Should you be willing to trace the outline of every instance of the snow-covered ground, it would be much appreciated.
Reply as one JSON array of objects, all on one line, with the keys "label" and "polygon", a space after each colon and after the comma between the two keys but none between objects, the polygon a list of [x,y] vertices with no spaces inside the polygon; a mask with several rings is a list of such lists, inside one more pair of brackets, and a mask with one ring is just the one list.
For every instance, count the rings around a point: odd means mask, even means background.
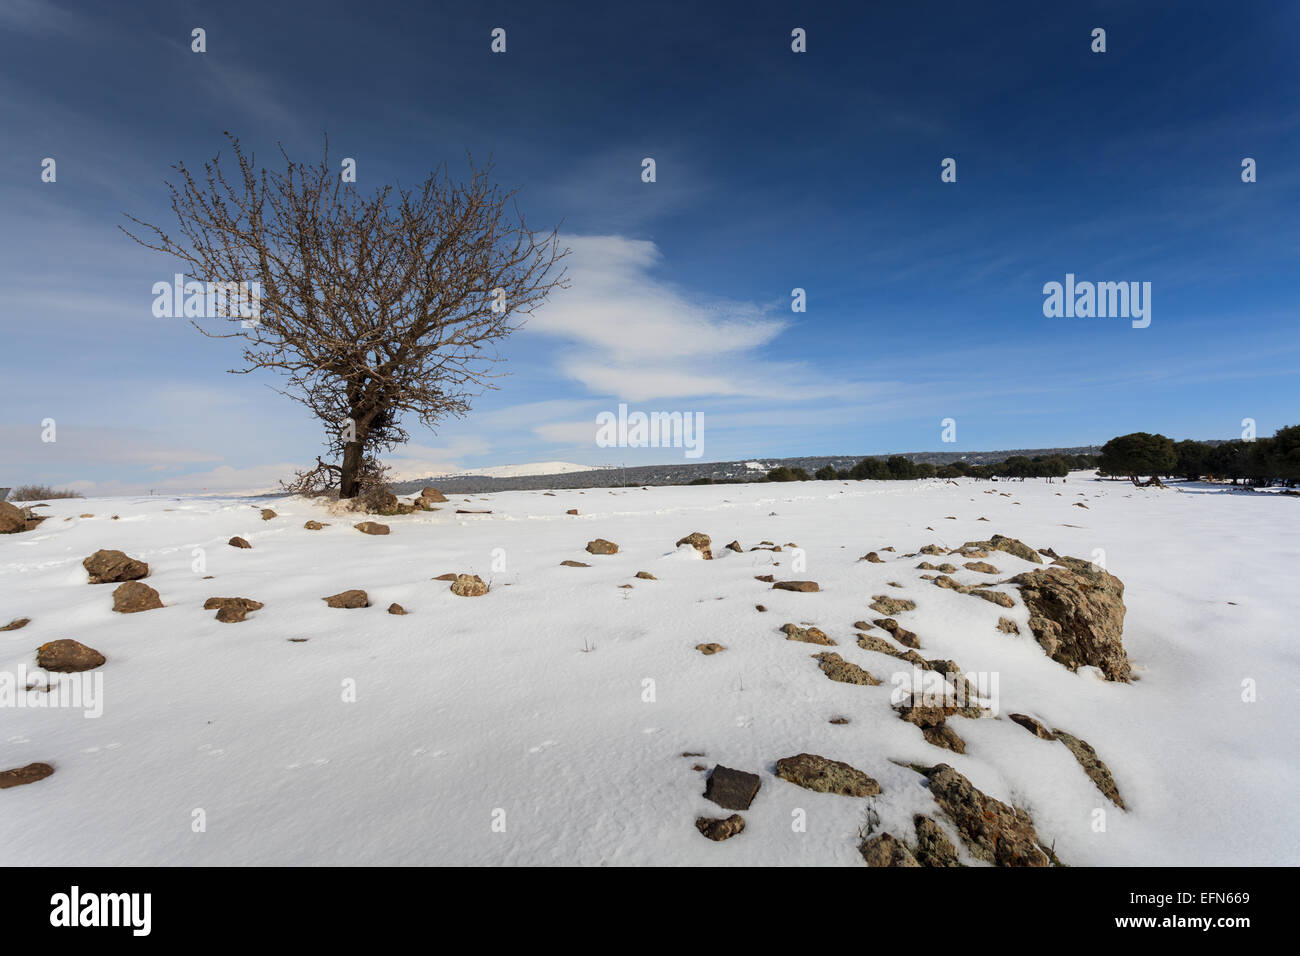
[{"label": "snow-covered ground", "polygon": [[[131,498],[54,501],[35,531],[0,537],[0,624],[30,616],[29,626],[0,634],[0,671],[32,670],[38,644],[73,637],[104,653],[102,717],[71,709],[0,709],[0,769],[47,761],[53,777],[0,792],[0,864],[861,864],[858,833],[874,810],[881,829],[908,838],[912,813],[937,811],[921,777],[899,763],[949,763],[988,794],[1028,809],[1042,838],[1066,864],[1300,864],[1300,827],[1292,807],[1300,776],[1290,696],[1300,676],[1299,501],[1281,496],[1148,490],[1078,475],[1065,482],[822,482],[495,494],[385,521],[393,533],[370,537],[306,499]],[[1029,635],[1022,603],[1010,610],[921,581],[912,552],[931,542],[950,547],[1000,533],[1104,564],[1126,584],[1125,644],[1138,681],[1111,684],[1052,662]],[[935,748],[890,709],[891,678],[901,661],[857,647],[852,622],[880,616],[866,605],[882,592],[916,601],[898,620],[921,637],[923,655],[998,676],[998,719],[950,719],[968,746],[964,756]],[[728,815],[703,797],[705,771],[716,763],[760,774],[763,783],[740,836],[714,844],[694,829],[695,817]],[[88,585],[81,559],[103,547],[146,560],[165,607],[129,615],[111,611],[113,585]],[[803,751],[847,762],[877,778],[884,792],[871,800],[810,792],[773,776],[774,761]],[[1129,811],[1109,805],[1063,745],[1037,739],[1005,716],[1023,711],[1088,741],[1110,768]],[[877,687],[832,683],[810,657],[824,648],[784,640],[783,623],[813,622],[839,643],[833,650],[888,682]],[[201,604],[210,596],[243,596],[266,603],[242,624],[220,624]],[[457,597],[435,575],[476,572],[492,585],[484,597]],[[351,587],[369,591],[371,608],[329,609],[320,598]],[[820,593],[777,592],[754,577],[817,580]],[[694,530],[712,536],[715,561],[673,543]],[[748,551],[762,540],[799,545],[807,570],[790,568],[798,552]],[[598,536],[618,543],[617,556],[587,555],[583,546]],[[996,551],[997,581],[1030,566]],[[995,629],[1001,614],[1021,624],[1019,638]],[[703,641],[727,647],[711,657],[693,649]],[[227,546],[231,535],[248,538],[252,551]],[[309,517],[331,523],[316,533],[302,528]],[[1254,682],[1257,700],[1243,702],[1243,682]],[[1104,833],[1094,826],[1096,808],[1106,808]],[[962,584],[990,576],[960,569]],[[456,506],[493,512],[456,516]],[[874,549],[886,563],[858,561]],[[806,810],[806,832],[791,825]]]}]

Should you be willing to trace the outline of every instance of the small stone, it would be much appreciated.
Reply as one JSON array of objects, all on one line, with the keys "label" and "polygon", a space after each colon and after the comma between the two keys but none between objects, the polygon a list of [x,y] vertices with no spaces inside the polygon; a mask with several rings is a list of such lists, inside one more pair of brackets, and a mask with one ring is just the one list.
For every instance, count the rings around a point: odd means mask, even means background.
[{"label": "small stone", "polygon": [[12,620],[9,624],[0,628],[0,632],[11,631],[20,629],[30,623],[30,618],[23,617]]},{"label": "small stone", "polygon": [[36,782],[54,774],[54,769],[48,763],[30,763],[23,767],[0,771],[0,789],[6,789]]},{"label": "small stone", "polygon": [[814,581],[781,581],[773,584],[773,589],[788,591],[809,593],[821,591],[818,583]]},{"label": "small stone", "polygon": [[743,831],[745,826],[743,818],[738,814],[733,814],[724,819],[700,817],[695,822],[696,828],[705,836],[711,840],[718,841],[723,841]]},{"label": "small stone", "polygon": [[619,547],[613,542],[601,538],[597,538],[587,543],[585,550],[589,553],[595,555],[610,555],[618,553]]},{"label": "small stone", "polygon": [[241,549],[251,549],[252,545],[245,539],[238,536],[230,538],[227,545]]},{"label": "small stone", "polygon": [[571,509],[566,511],[566,514],[570,515],[577,516],[579,513],[577,509]]},{"label": "small stone", "polygon": [[676,541],[675,547],[680,547],[684,544],[688,544],[698,552],[706,560],[711,560],[713,556],[711,550],[711,539],[708,535],[698,532],[692,532],[692,533]]},{"label": "small stone", "polygon": [[740,545],[738,541],[734,540],[728,544],[724,547],[735,552],[742,552],[743,550],[742,546]]},{"label": "small stone", "polygon": [[353,526],[366,535],[387,535],[391,532],[389,526],[381,523],[370,521],[362,521]]},{"label": "small stone", "polygon": [[781,627],[781,631],[786,634],[787,640],[827,646],[835,646],[836,642],[818,628],[814,627],[802,628],[790,622]]},{"label": "small stone", "polygon": [[236,623],[243,622],[249,612],[261,609],[264,605],[260,602],[250,599],[239,597],[215,597],[205,600],[204,609],[210,610],[217,609],[216,620],[223,623]]},{"label": "small stone", "polygon": [[790,782],[815,792],[861,797],[877,795],[881,792],[879,784],[865,773],[845,763],[814,754],[802,753],[795,756],[777,760],[776,775]]},{"label": "small stone", "polygon": [[885,833],[863,842],[858,849],[867,865],[871,867],[920,867],[921,865],[904,844],[889,834]]},{"label": "small stone", "polygon": [[986,562],[978,561],[964,563],[964,567],[969,570],[987,574],[995,574],[1000,573],[996,567]]},{"label": "small stone", "polygon": [[839,682],[867,686],[875,686],[881,683],[878,679],[857,665],[842,659],[836,652],[823,652],[812,656],[820,662],[819,667],[829,679]]},{"label": "small stone", "polygon": [[91,584],[114,583],[140,579],[148,576],[150,567],[147,563],[131,558],[121,551],[101,549],[83,560],[83,566],[89,574]]},{"label": "small stone", "polygon": [[884,595],[875,595],[869,607],[887,617],[891,617],[900,612],[915,610],[916,606],[915,602],[907,599],[895,598]]},{"label": "small stone", "polygon": [[308,530],[322,530],[326,525],[316,520],[309,520],[304,524],[304,528]]},{"label": "small stone", "polygon": [[561,566],[570,567],[590,567],[590,565],[585,563],[571,560],[567,560],[560,562]]},{"label": "small stone", "polygon": [[350,589],[322,599],[326,602],[328,607],[334,608],[353,609],[364,608],[370,606],[367,593],[360,589]]},{"label": "small stone", "polygon": [[656,576],[649,572],[645,571],[640,571],[635,574],[635,578],[646,580],[657,580]]},{"label": "small stone", "polygon": [[858,560],[862,561],[866,561],[870,563],[884,563],[884,559],[880,558],[877,552],[871,551]]},{"label": "small stone", "polygon": [[998,630],[1004,633],[1019,635],[1020,631],[1016,622],[1006,617],[1000,617],[997,626]]},{"label": "small stone", "polygon": [[707,656],[710,656],[726,649],[723,645],[715,643],[702,643],[695,646],[696,650]]},{"label": "small stone", "polygon": [[390,604],[387,610],[389,614],[398,615],[406,615],[407,611],[399,604],[394,602]]},{"label": "small stone", "polygon": [[1010,720],[1026,729],[1041,739],[1051,741],[1056,739],[1056,735],[1051,732],[1047,727],[1033,717],[1023,714],[1013,713],[1008,715]]},{"label": "small stone", "polygon": [[472,597],[482,596],[488,593],[489,587],[478,575],[459,574],[450,586],[451,592],[459,596]]},{"label": "small stone", "polygon": [[277,513],[273,510],[269,509],[261,509],[261,516],[264,521],[273,519],[273,518],[277,517]]},{"label": "small stone", "polygon": [[764,583],[771,583],[775,581],[774,575],[766,574],[768,575],[756,575],[754,579]]},{"label": "small stone", "polygon": [[756,611],[761,612],[766,612],[767,610],[765,606],[761,604],[756,604],[755,607]]},{"label": "small stone", "polygon": [[113,593],[113,611],[120,613],[134,613],[163,607],[159,594],[155,589],[139,581],[129,581],[118,586]]}]

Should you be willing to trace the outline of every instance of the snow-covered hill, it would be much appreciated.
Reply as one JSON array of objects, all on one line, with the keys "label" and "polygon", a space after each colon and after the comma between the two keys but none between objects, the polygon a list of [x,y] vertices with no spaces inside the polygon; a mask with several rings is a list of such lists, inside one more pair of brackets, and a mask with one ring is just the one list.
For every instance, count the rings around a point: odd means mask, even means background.
[{"label": "snow-covered hill", "polygon": [[[0,770],[46,761],[53,776],[0,792],[0,864],[863,864],[857,848],[864,827],[906,836],[914,813],[939,815],[923,778],[905,764],[950,764],[990,796],[1026,809],[1043,841],[1067,864],[1300,864],[1300,831],[1289,805],[1300,784],[1289,697],[1300,671],[1296,641],[1299,502],[1278,496],[1145,490],[1076,475],[1066,482],[834,482],[506,493],[443,504],[440,511],[383,519],[391,534],[368,536],[309,500],[119,498],[51,502],[47,520],[32,531],[0,537],[0,624],[27,616],[28,626],[0,633],[0,673],[32,673],[39,644],[71,637],[104,653],[102,717],[71,709],[0,708]],[[932,585],[915,566],[954,558],[904,555],[931,543],[950,548],[997,533],[1101,563],[1126,584],[1124,641],[1137,681],[1110,683],[1053,662],[1028,633],[1022,600],[1009,609]],[[922,655],[997,678],[997,717],[952,719],[967,752],[940,750],[889,706],[898,659],[857,646],[854,622],[880,616],[867,605],[882,592],[916,602],[896,618],[919,637]],[[762,783],[740,835],[716,844],[696,832],[695,817],[728,815],[702,796],[707,769],[718,764],[759,774]],[[111,584],[89,585],[81,559],[104,547],[144,560],[165,607],[132,614],[114,613]],[[775,761],[804,751],[849,763],[880,782],[879,797],[813,793],[775,776]],[[1064,746],[1037,738],[1007,717],[1026,713],[1088,741],[1110,769],[1128,810],[1110,805]],[[885,681],[865,687],[828,680],[811,655],[830,649]],[[264,602],[244,623],[220,624],[203,602],[217,595]],[[959,568],[958,582],[1001,581],[1031,565],[995,551],[996,576]],[[483,597],[457,597],[436,575],[478,573],[492,588]],[[838,645],[831,649],[785,639],[783,623],[818,626]],[[372,607],[335,610],[320,599],[352,587],[367,590]],[[756,575],[818,581],[816,594],[773,590]],[[714,561],[673,543],[694,530],[712,536]],[[583,547],[597,537],[618,543],[617,555],[591,555]],[[1003,615],[1019,624],[1019,637],[997,629]],[[704,642],[726,647],[709,657],[694,648]],[[747,550],[765,540],[783,551]]]}]

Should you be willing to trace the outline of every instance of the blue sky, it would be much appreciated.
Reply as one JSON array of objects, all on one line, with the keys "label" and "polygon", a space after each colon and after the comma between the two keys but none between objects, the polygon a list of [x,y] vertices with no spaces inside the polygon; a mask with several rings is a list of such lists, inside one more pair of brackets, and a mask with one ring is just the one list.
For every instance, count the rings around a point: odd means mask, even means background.
[{"label": "blue sky", "polygon": [[[84,3],[7,0],[0,7],[0,357],[1,484],[42,481],[98,492],[227,490],[267,486],[320,453],[321,427],[274,389],[273,373],[234,376],[235,349],[151,312],[153,283],[171,277],[176,263],[134,244],[117,229],[125,212],[166,227],[169,165],[212,158],[230,129],[269,166],[280,141],[294,158],[317,160],[327,131],[333,157],[355,157],[360,188],[419,181],[439,162],[463,170],[465,150],[494,159],[499,182],[518,186],[531,225],[562,223],[574,282],[503,346],[508,376],[435,434],[415,426],[410,446],[389,457],[401,475],[528,461],[646,464],[682,460],[682,449],[597,448],[594,416],[616,408],[704,413],[704,459],[1083,445],[1139,429],[1180,437],[1235,437],[1248,416],[1263,434],[1300,420],[1297,258],[1300,254],[1300,3],[1006,3],[806,4],[243,3]],[[1124,318],[1044,318],[1042,286],[1069,273],[1082,280],[1151,282],[1152,324],[1136,330]],[[1107,53],[1090,52],[1092,28],[1107,29]],[[192,28],[207,30],[207,53],[190,52]],[[507,53],[490,52],[492,28],[507,30]],[[807,30],[807,53],[790,51],[792,28]],[[939,181],[944,157],[957,159],[957,182]],[[1242,158],[1257,160],[1258,182],[1241,182]],[[956,419],[956,444],[941,444],[942,419]],[[41,182],[42,158],[57,160],[57,182]],[[657,182],[641,182],[642,158],[656,159]],[[790,311],[793,288],[807,290],[807,312]],[[55,419],[57,441],[41,442],[44,419]]]}]

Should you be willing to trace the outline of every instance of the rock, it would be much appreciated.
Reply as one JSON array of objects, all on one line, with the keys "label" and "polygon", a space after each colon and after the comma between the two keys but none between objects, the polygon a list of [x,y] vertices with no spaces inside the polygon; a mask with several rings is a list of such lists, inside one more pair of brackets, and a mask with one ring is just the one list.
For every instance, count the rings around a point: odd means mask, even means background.
[{"label": "rock", "polygon": [[893,598],[886,595],[874,595],[873,600],[869,607],[887,617],[892,618],[896,613],[915,610],[916,606],[915,602],[907,599]]},{"label": "rock", "polygon": [[942,723],[936,726],[921,728],[925,740],[932,745],[960,754],[965,754],[964,740],[946,723]]},{"label": "rock", "polygon": [[446,573],[433,578],[432,580],[439,581],[453,581],[457,578],[457,573]]},{"label": "rock", "polygon": [[577,509],[571,509],[566,511],[566,514],[575,516],[579,513]]},{"label": "rock", "polygon": [[772,583],[776,580],[773,575],[767,574],[769,575],[756,575],[754,579],[764,583]]},{"label": "rock", "polygon": [[841,715],[831,718],[828,722],[833,725],[845,725],[851,722],[850,718]]},{"label": "rock", "polygon": [[419,498],[423,501],[437,503],[445,503],[449,500],[439,490],[433,487],[425,487],[420,493]]},{"label": "rock", "polygon": [[692,533],[676,541],[675,547],[680,547],[684,544],[688,544],[698,552],[704,560],[712,560],[711,539],[708,535],[698,532],[692,532]]},{"label": "rock", "polygon": [[23,767],[0,771],[0,789],[6,789],[36,782],[54,774],[54,769],[47,763],[32,763]]},{"label": "rock", "polygon": [[594,555],[610,555],[618,553],[618,545],[605,539],[597,538],[587,543],[586,548],[587,552]]},{"label": "rock", "polygon": [[997,626],[998,630],[1004,633],[1019,635],[1020,631],[1016,622],[1006,617],[1000,617]]},{"label": "rock", "polygon": [[1079,559],[1064,558],[1047,568],[1024,573],[1012,578],[1010,583],[1017,585],[1030,614],[1029,627],[1035,638],[1052,659],[1074,671],[1083,666],[1096,666],[1108,680],[1128,682],[1131,668],[1122,644],[1123,621],[1126,610],[1123,600],[1124,586],[1118,578]]},{"label": "rock", "polygon": [[1054,741],[1057,737],[1040,722],[1034,718],[1024,714],[1010,713],[1008,718],[1043,740]]},{"label": "rock", "polygon": [[399,604],[394,602],[390,604],[387,610],[389,614],[398,615],[406,615],[408,612]]},{"label": "rock", "polygon": [[83,566],[90,574],[90,584],[114,583],[140,579],[148,576],[150,567],[147,563],[131,558],[121,551],[101,549],[83,560]]},{"label": "rock", "polygon": [[871,686],[878,686],[881,682],[868,672],[857,665],[842,659],[836,652],[823,652],[812,656],[819,661],[819,667],[829,679],[839,682],[858,685]]},{"label": "rock", "polygon": [[725,809],[734,810],[748,810],[761,785],[759,775],[716,765],[707,780],[704,797]]},{"label": "rock", "polygon": [[389,526],[381,523],[370,521],[362,521],[353,526],[364,534],[373,535],[387,535],[391,532]]},{"label": "rock", "polygon": [[802,628],[792,623],[787,623],[780,628],[788,640],[827,646],[835,646],[836,642],[817,627]]},{"label": "rock", "polygon": [[328,607],[350,609],[364,608],[370,606],[367,593],[360,589],[350,589],[322,599],[326,602]]},{"label": "rock", "polygon": [[590,567],[590,565],[585,563],[571,560],[566,560],[559,563],[561,566],[572,567]]},{"label": "rock", "polygon": [[734,540],[725,546],[727,549],[739,553],[744,551],[738,541]]},{"label": "rock", "polygon": [[721,651],[725,650],[725,646],[715,643],[703,643],[695,645],[695,649],[706,656],[710,656]]},{"label": "rock", "polygon": [[876,636],[860,633],[857,637],[857,645],[862,648],[895,657],[902,657],[901,652],[883,639]]},{"label": "rock", "polygon": [[1088,507],[1086,504],[1079,502],[1074,502],[1073,506],[1082,508],[1088,511]]},{"label": "rock", "polygon": [[778,760],[776,766],[777,776],[797,785],[816,792],[862,797],[877,795],[881,792],[879,785],[872,777],[848,764],[813,754],[801,753],[795,756]]},{"label": "rock", "polygon": [[451,592],[459,596],[472,597],[482,596],[488,593],[489,589],[488,585],[477,575],[459,574],[450,586]]},{"label": "rock", "polygon": [[252,545],[245,539],[241,537],[236,536],[229,539],[228,544],[230,546],[241,549],[251,549]]},{"label": "rock", "polygon": [[1000,573],[996,567],[986,562],[980,561],[971,561],[963,565],[966,569],[980,573],[991,574],[995,574]]},{"label": "rock", "polygon": [[947,550],[936,544],[930,544],[921,548],[918,553],[929,555],[941,555],[946,553]]},{"label": "rock", "polygon": [[264,606],[261,602],[241,597],[213,597],[205,600],[204,609],[209,610],[217,610],[216,620],[223,623],[236,623],[245,621],[249,612],[259,610]]},{"label": "rock", "polygon": [[957,849],[937,823],[929,817],[918,813],[914,818],[914,824],[917,840],[917,844],[914,854],[918,863],[926,867],[962,867]]},{"label": "rock", "polygon": [[1105,763],[1098,758],[1096,752],[1088,743],[1057,728],[1054,736],[1067,747],[1099,791],[1121,809],[1126,809],[1111,773]]},{"label": "rock", "polygon": [[877,552],[871,551],[858,560],[861,561],[865,560],[870,563],[884,563],[884,559],[880,558]]},{"label": "rock", "polygon": [[326,525],[316,520],[309,520],[304,524],[304,528],[308,530],[322,530]]},{"label": "rock", "polygon": [[1041,848],[1031,818],[1023,810],[1009,806],[981,792],[949,765],[940,764],[920,771],[927,777],[932,796],[954,824],[960,837],[974,857],[999,866],[1023,866],[1044,867],[1060,861]]},{"label": "rock", "polygon": [[476,509],[456,509],[455,513],[458,514],[472,515],[487,514],[492,514],[492,510]]},{"label": "rock", "polygon": [[810,593],[820,591],[818,583],[814,581],[781,581],[773,584],[773,589],[789,591]]},{"label": "rock", "polygon": [[129,581],[118,586],[113,593],[113,611],[120,613],[134,613],[163,607],[159,594],[155,589],[138,581]]},{"label": "rock", "polygon": [[1014,601],[1010,595],[1002,592],[985,589],[973,588],[963,592],[973,596],[978,597],[1004,608],[1012,608],[1014,605]]},{"label": "rock", "polygon": [[766,612],[766,607],[761,604],[756,604],[755,607],[756,611],[761,612]]},{"label": "rock", "polygon": [[9,624],[2,627],[0,627],[0,632],[12,631],[20,629],[30,623],[30,618],[23,617],[12,620]]},{"label": "rock", "polygon": [[738,814],[733,814],[725,819],[700,817],[696,819],[695,825],[701,834],[714,841],[723,841],[743,831],[745,826],[743,818]]},{"label": "rock", "polygon": [[0,501],[0,534],[20,533],[26,530],[27,522],[26,513],[21,509],[8,502]]},{"label": "rock", "polygon": [[106,659],[101,653],[77,641],[69,639],[61,639],[41,645],[37,652],[37,664],[42,670],[65,673],[86,671],[103,665]]},{"label": "rock", "polygon": [[261,509],[261,516],[264,521],[270,520],[277,517],[277,513],[271,509]]},{"label": "rock", "polygon": [[982,551],[987,553],[978,555],[972,553],[964,556],[973,557],[986,557],[988,552],[995,551],[1001,551],[1037,564],[1043,564],[1042,559],[1036,551],[1017,539],[1006,537],[1000,534],[995,534],[992,538],[986,541],[977,541],[967,542],[957,550],[961,552],[974,551]]},{"label": "rock", "polygon": [[875,625],[889,633],[898,642],[908,648],[917,649],[921,648],[921,643],[915,633],[904,628],[893,618],[883,618],[874,620]]},{"label": "rock", "polygon": [[640,571],[635,574],[635,578],[646,580],[657,580],[656,576],[646,571]]},{"label": "rock", "polygon": [[905,845],[886,833],[860,843],[859,851],[869,867],[920,867],[921,865]]}]

